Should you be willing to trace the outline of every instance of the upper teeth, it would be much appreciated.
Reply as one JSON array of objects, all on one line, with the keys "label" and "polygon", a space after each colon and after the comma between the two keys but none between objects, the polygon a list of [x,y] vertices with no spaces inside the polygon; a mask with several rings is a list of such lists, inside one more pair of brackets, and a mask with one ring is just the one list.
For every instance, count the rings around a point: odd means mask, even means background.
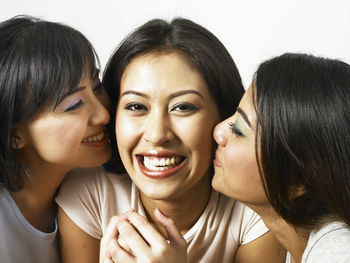
[{"label": "upper teeth", "polygon": [[181,157],[172,157],[164,158],[166,157],[161,158],[151,157],[144,156],[144,158],[143,163],[146,168],[153,170],[162,170],[169,169],[175,166],[181,161]]},{"label": "upper teeth", "polygon": [[93,136],[83,140],[83,143],[89,142],[88,143],[101,141],[103,139],[105,135],[104,131],[101,132],[101,133],[95,136]]}]

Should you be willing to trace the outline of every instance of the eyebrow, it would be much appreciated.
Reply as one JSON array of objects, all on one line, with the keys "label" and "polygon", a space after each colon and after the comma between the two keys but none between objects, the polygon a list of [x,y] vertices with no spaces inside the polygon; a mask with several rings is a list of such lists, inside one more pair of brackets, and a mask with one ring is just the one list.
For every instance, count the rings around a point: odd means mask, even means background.
[{"label": "eyebrow", "polygon": [[252,127],[252,126],[249,120],[247,115],[241,108],[237,107],[237,111],[243,118],[246,122],[251,129]]},{"label": "eyebrow", "polygon": [[189,94],[193,94],[197,95],[203,99],[204,99],[202,95],[197,91],[195,90],[184,90],[182,91],[181,91],[174,93],[169,96],[169,98],[173,98],[184,95]]},{"label": "eyebrow", "polygon": [[[176,92],[170,95],[169,97],[170,99],[181,96],[187,94],[195,94],[204,99],[203,97],[198,91],[194,90],[184,90],[182,91]],[[121,94],[121,97],[125,95],[131,94],[143,97],[148,99],[151,97],[143,93],[137,91],[129,90],[130,91],[126,91]]]},{"label": "eyebrow", "polygon": [[129,90],[124,92],[123,92],[120,97],[131,94],[134,95],[140,96],[148,99],[149,97],[149,96],[143,93],[137,91]]}]

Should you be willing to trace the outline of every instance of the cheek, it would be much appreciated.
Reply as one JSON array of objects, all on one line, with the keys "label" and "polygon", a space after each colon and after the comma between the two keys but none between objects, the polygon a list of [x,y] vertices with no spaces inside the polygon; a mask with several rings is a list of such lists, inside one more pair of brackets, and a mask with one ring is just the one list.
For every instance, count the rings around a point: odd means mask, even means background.
[{"label": "cheek", "polygon": [[193,158],[200,160],[199,166],[203,166],[206,164],[210,165],[213,153],[213,148],[214,140],[212,136],[213,126],[214,128],[214,123],[209,123],[204,120],[199,120],[197,121],[190,121],[177,124],[177,136],[180,137],[182,141],[191,152],[193,154]]},{"label": "cheek", "polygon": [[86,130],[86,122],[79,119],[58,119],[52,118],[50,119],[45,119],[39,120],[33,124],[30,128],[30,132],[33,139],[36,144],[45,146],[49,148],[49,146],[56,147],[56,149],[62,148],[66,148],[70,149],[73,146],[81,143],[84,138]]},{"label": "cheek", "polygon": [[140,130],[140,127],[138,127],[137,121],[124,116],[121,114],[117,114],[116,119],[115,127],[116,135],[116,139],[118,147],[119,153],[123,159],[123,155],[136,145],[137,141],[135,138],[137,137],[138,132],[136,132]]},{"label": "cheek", "polygon": [[242,148],[238,146],[239,147],[228,147],[225,158],[227,162],[227,168],[228,166],[227,172],[238,177],[240,181],[241,180],[250,183],[260,181],[260,178],[254,152],[252,148],[248,150],[246,148]]}]

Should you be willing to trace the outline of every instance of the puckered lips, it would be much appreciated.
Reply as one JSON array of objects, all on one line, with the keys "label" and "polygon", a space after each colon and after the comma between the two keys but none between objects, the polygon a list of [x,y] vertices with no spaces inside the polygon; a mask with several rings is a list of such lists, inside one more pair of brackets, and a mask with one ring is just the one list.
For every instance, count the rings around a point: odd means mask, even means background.
[{"label": "puckered lips", "polygon": [[184,165],[186,158],[183,156],[168,152],[153,152],[151,153],[144,153],[136,154],[136,158],[138,162],[141,172],[148,177],[155,179],[160,179],[165,178],[171,176],[179,170]]},{"label": "puckered lips", "polygon": [[82,141],[83,144],[88,146],[97,147],[102,147],[106,146],[109,142],[109,136],[107,130],[104,128],[91,135],[83,140]]},{"label": "puckered lips", "polygon": [[215,159],[213,161],[214,166],[218,167],[222,167],[222,165],[217,156],[217,154],[216,152]]}]

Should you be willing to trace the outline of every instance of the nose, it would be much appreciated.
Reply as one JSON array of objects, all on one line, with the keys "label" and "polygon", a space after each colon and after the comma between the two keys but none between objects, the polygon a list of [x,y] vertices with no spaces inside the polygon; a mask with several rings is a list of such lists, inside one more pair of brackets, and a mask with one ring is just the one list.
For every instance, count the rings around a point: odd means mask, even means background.
[{"label": "nose", "polygon": [[144,127],[144,140],[155,145],[159,145],[169,141],[173,140],[175,136],[171,126],[171,121],[169,118],[168,114],[155,110],[154,112],[150,112],[150,113],[146,120]]},{"label": "nose", "polygon": [[213,134],[213,136],[218,145],[223,146],[225,146],[227,142],[226,134],[225,129],[226,126],[227,128],[227,125],[225,125],[227,120],[225,120],[215,126]]},{"label": "nose", "polygon": [[105,125],[109,122],[110,118],[110,117],[109,113],[107,109],[109,106],[109,99],[107,95],[107,93],[105,97],[99,98],[96,97],[92,98],[91,102],[91,114],[89,120],[89,125],[92,126],[96,126]]}]

